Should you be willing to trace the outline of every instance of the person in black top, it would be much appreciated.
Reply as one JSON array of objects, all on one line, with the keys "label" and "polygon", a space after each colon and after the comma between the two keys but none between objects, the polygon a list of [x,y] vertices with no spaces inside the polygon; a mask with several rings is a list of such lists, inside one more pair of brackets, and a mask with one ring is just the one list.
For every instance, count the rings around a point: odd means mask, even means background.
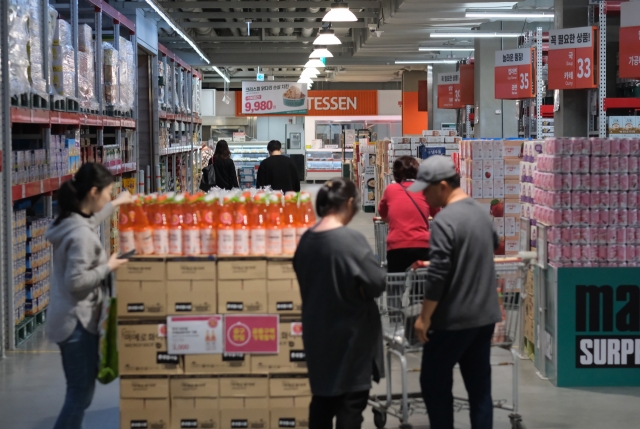
[{"label": "person in black top", "polygon": [[228,144],[225,140],[220,140],[217,144],[213,157],[209,160],[210,164],[213,163],[216,177],[216,186],[222,189],[229,190],[239,187],[235,165],[233,161],[230,157],[231,155]]},{"label": "person in black top", "polygon": [[360,233],[346,226],[358,212],[359,198],[356,185],[348,179],[338,178],[326,183],[319,191],[316,202],[317,213],[322,219],[302,236],[293,260],[293,265],[300,287],[302,302],[303,339],[312,395],[309,417],[309,429],[332,429],[334,416],[338,429],[359,429],[363,421],[362,414],[367,405],[372,379],[377,382],[384,376],[382,330],[380,315],[375,301],[385,290],[386,270],[380,267],[365,237]]},{"label": "person in black top", "polygon": [[269,186],[274,190],[281,190],[285,193],[291,191],[300,192],[300,182],[295,164],[289,157],[282,155],[280,142],[274,139],[268,143],[267,148],[270,156],[266,159],[262,161],[259,167],[257,175],[257,188]]}]

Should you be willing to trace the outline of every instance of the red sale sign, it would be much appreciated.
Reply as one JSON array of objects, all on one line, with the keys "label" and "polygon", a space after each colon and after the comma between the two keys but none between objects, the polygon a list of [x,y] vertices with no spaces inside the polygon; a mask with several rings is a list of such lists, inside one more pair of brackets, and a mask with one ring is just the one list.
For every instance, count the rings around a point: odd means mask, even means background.
[{"label": "red sale sign", "polygon": [[619,60],[619,77],[629,79],[640,79],[640,2],[625,2],[621,4],[621,18]]},{"label": "red sale sign", "polygon": [[445,109],[455,109],[462,108],[461,99],[461,94],[460,75],[459,71],[454,73],[442,73],[438,74],[438,108]]},{"label": "red sale sign", "polygon": [[535,48],[522,48],[518,49],[496,51],[495,56],[495,67],[494,71],[495,87],[495,99],[523,99],[535,97]]},{"label": "red sale sign", "polygon": [[548,82],[548,89],[589,89],[596,88],[598,84],[598,46],[597,27],[586,27],[552,30],[549,33]]},{"label": "red sale sign", "polygon": [[277,354],[279,351],[279,315],[227,315],[225,318],[225,353],[246,353],[269,354]]}]

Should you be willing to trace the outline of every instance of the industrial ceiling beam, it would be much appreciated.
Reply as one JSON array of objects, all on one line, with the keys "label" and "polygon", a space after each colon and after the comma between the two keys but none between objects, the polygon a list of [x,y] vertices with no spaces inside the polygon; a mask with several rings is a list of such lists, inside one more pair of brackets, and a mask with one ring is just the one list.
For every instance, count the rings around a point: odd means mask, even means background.
[{"label": "industrial ceiling beam", "polygon": [[[256,11],[238,12],[204,12],[172,12],[171,15],[174,19],[225,19],[229,18],[238,19],[275,19],[296,18],[300,19],[309,18],[316,18],[321,19],[325,13],[315,13],[303,11],[297,12],[260,12]],[[377,16],[376,12],[357,12],[353,12],[357,18],[373,18]]]},{"label": "industrial ceiling beam", "polygon": [[[298,44],[308,42],[303,46],[308,46],[310,50],[314,46],[309,43],[315,41],[315,37],[290,36],[264,36],[264,40],[259,36],[220,36],[214,39],[210,36],[205,36],[199,37],[198,36],[191,38],[199,44],[207,45],[216,44],[223,45],[226,43],[245,45],[249,42],[269,45],[270,44],[278,43],[281,47],[290,44]],[[160,43],[167,44],[174,43],[179,44],[186,43],[183,39],[172,36],[162,36],[157,38]],[[342,43],[340,47],[330,48],[330,52],[339,51],[341,47],[350,46],[352,42],[351,38],[342,37],[338,37]]]},{"label": "industrial ceiling beam", "polygon": [[[165,8],[169,8],[173,9],[178,8],[184,9],[203,8],[219,8],[240,7],[249,9],[262,8],[330,8],[333,2],[331,1],[321,1],[317,2],[311,1],[294,1],[288,0],[280,1],[275,4],[275,2],[263,0],[256,0],[232,2],[224,0],[214,1],[179,1],[161,2],[160,5]],[[350,9],[367,8],[378,8],[380,5],[380,1],[371,1],[361,0],[351,1],[348,2]],[[141,2],[141,7],[145,7],[145,2]],[[135,2],[130,3],[135,5]]]},{"label": "industrial ceiling beam", "polygon": [[[247,29],[247,23],[243,22],[191,22],[181,21],[180,26],[184,28],[206,28],[223,29],[236,28]],[[301,28],[318,28],[321,26],[321,22],[251,22],[250,26],[252,29],[261,28],[280,28],[284,27]],[[367,24],[364,22],[332,22],[332,28],[337,29],[362,28],[367,28]]]}]

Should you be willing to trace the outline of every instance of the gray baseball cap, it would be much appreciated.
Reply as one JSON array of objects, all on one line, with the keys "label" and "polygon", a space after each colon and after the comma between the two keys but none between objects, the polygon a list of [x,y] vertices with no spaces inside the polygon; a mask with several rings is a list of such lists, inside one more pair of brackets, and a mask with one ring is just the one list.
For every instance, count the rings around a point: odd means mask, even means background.
[{"label": "gray baseball cap", "polygon": [[407,190],[411,192],[421,192],[430,185],[450,178],[456,175],[457,173],[453,160],[449,157],[440,155],[432,155],[420,164],[418,171],[416,181]]}]

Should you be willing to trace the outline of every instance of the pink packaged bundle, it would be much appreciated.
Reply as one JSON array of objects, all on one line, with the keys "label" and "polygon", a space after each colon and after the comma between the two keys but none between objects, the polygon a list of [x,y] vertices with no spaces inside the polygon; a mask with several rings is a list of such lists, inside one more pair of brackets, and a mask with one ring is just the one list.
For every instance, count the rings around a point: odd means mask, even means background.
[{"label": "pink packaged bundle", "polygon": [[620,157],[614,156],[608,158],[609,160],[609,173],[619,173],[620,171]]},{"label": "pink packaged bundle", "polygon": [[630,156],[629,158],[628,156],[628,172],[631,173],[638,173],[639,164],[638,163],[638,157],[634,156]]},{"label": "pink packaged bundle", "polygon": [[611,191],[608,193],[609,199],[609,208],[614,209],[620,208],[619,205],[619,196],[620,192],[616,191]]},{"label": "pink packaged bundle", "polygon": [[583,228],[582,229],[582,236],[585,243],[588,243],[593,244],[597,243],[597,227],[593,226],[588,226]]},{"label": "pink packaged bundle", "polygon": [[591,200],[591,195],[589,191],[571,191],[571,208],[577,208],[584,209],[588,208],[592,205]]},{"label": "pink packaged bundle", "polygon": [[640,139],[635,138],[633,139],[629,139],[629,154],[632,156],[636,156],[640,155]]},{"label": "pink packaged bundle", "polygon": [[591,191],[590,194],[590,198],[591,208],[600,208],[602,203],[601,198],[601,192],[597,191]]},{"label": "pink packaged bundle", "polygon": [[600,225],[600,211],[603,209],[591,208],[590,212],[589,213],[590,217],[590,221],[589,224],[593,226],[594,225]]},{"label": "pink packaged bundle", "polygon": [[562,242],[570,242],[569,238],[571,238],[570,229],[566,227],[552,226],[547,229],[547,243],[559,244]]},{"label": "pink packaged bundle", "polygon": [[572,250],[572,245],[568,244],[562,244],[560,245],[561,249],[561,261],[567,262],[572,260],[573,253]]},{"label": "pink packaged bundle", "polygon": [[591,176],[588,174],[570,174],[564,176],[570,176],[566,179],[570,179],[569,189],[565,190],[579,190],[586,191],[591,190],[591,186],[592,180]]},{"label": "pink packaged bundle", "polygon": [[591,190],[598,191],[609,191],[610,187],[610,174],[594,174],[590,176],[591,180]]},{"label": "pink packaged bundle", "polygon": [[622,173],[628,173],[629,171],[629,156],[620,156],[619,158],[618,156],[619,168],[619,172]]},{"label": "pink packaged bundle", "polygon": [[572,244],[571,247],[571,260],[575,262],[580,262],[584,260],[583,257],[583,245],[579,244]]},{"label": "pink packaged bundle", "polygon": [[543,154],[550,155],[559,155],[563,154],[563,148],[559,138],[549,138],[545,140],[544,145]]},{"label": "pink packaged bundle", "polygon": [[572,152],[575,156],[576,154],[580,155],[591,155],[591,144],[589,138],[579,137],[575,138],[571,138]]},{"label": "pink packaged bundle", "polygon": [[638,190],[639,182],[640,181],[639,176],[637,173],[629,173],[628,175],[629,181],[628,185],[628,189],[632,191]]},{"label": "pink packaged bundle", "polygon": [[610,149],[610,155],[613,156],[619,156],[620,154],[620,139],[609,139]]},{"label": "pink packaged bundle", "polygon": [[597,226],[599,227],[595,227],[595,232],[596,238],[595,243],[598,244],[606,244],[607,242],[608,227],[602,226]]},{"label": "pink packaged bundle", "polygon": [[619,152],[620,156],[628,156],[630,153],[630,140],[627,138],[622,138],[624,139],[619,139]]},{"label": "pink packaged bundle", "polygon": [[603,174],[607,174],[610,173],[611,165],[611,158],[608,156],[602,156],[597,158],[599,158],[600,169],[599,173]]},{"label": "pink packaged bundle", "polygon": [[626,233],[626,239],[628,244],[637,244],[637,228],[634,226],[628,226],[627,225],[625,235]]},{"label": "pink packaged bundle", "polygon": [[[617,191],[621,189],[621,175],[618,173],[611,173],[609,176],[609,189],[613,191]],[[627,187],[628,185],[628,176],[627,178]]]},{"label": "pink packaged bundle", "polygon": [[628,209],[616,209],[610,211],[609,221],[609,225],[613,225],[624,226],[628,225]]},{"label": "pink packaged bundle", "polygon": [[627,173],[620,173],[619,176],[619,190],[624,191],[628,191],[630,188],[630,175]]},{"label": "pink packaged bundle", "polygon": [[589,157],[588,155],[572,155],[570,158],[570,162],[571,168],[570,173],[577,173],[584,174],[589,172],[589,168],[590,164]]},{"label": "pink packaged bundle", "polygon": [[585,235],[585,230],[586,228],[582,226],[572,226],[569,228],[570,232],[571,238],[570,242],[574,244],[586,244],[587,242]]},{"label": "pink packaged bundle", "polygon": [[611,244],[607,245],[607,254],[606,259],[608,262],[612,262],[617,261],[618,257],[618,245],[614,244]]},{"label": "pink packaged bundle", "polygon": [[545,190],[552,191],[570,191],[572,186],[572,174],[548,173],[540,172],[536,171],[534,174],[534,184],[538,187]]},{"label": "pink packaged bundle", "polygon": [[627,209],[628,217],[628,225],[637,226],[639,223],[639,214],[638,209]]},{"label": "pink packaged bundle", "polygon": [[609,156],[611,153],[610,141],[608,139],[598,138],[590,138],[591,146],[591,155],[600,156]]},{"label": "pink packaged bundle", "polygon": [[629,191],[627,194],[628,208],[632,209],[633,208],[638,208],[638,203],[640,198],[640,192],[638,191]]},{"label": "pink packaged bundle", "polygon": [[619,208],[627,209],[628,207],[628,193],[626,192],[617,192],[617,197]]},{"label": "pink packaged bundle", "polygon": [[602,262],[604,262],[608,260],[608,245],[604,244],[601,244],[597,246],[597,261]]},{"label": "pink packaged bundle", "polygon": [[608,244],[616,244],[617,237],[616,228],[611,226],[605,228],[606,230],[606,238],[605,243]]},{"label": "pink packaged bundle", "polygon": [[601,161],[602,157],[599,157],[593,156],[591,157],[590,158],[590,172],[593,173],[602,173],[601,168]]},{"label": "pink packaged bundle", "polygon": [[590,262],[596,262],[598,259],[597,250],[597,246],[592,244],[588,244],[582,246],[583,260]]},{"label": "pink packaged bundle", "polygon": [[611,216],[610,215],[610,211],[607,209],[600,209],[598,210],[599,214],[599,221],[598,225],[607,226],[605,225],[610,225],[610,220]]},{"label": "pink packaged bundle", "polygon": [[616,235],[616,241],[614,241],[618,244],[626,244],[627,242],[627,237],[626,233],[627,229],[626,227],[617,227],[616,229],[615,227]]},{"label": "pink packaged bundle", "polygon": [[547,247],[548,257],[549,261],[552,262],[560,262],[562,259],[562,249],[560,244],[557,244],[549,243]]},{"label": "pink packaged bundle", "polygon": [[570,213],[570,225],[585,226],[590,224],[590,211],[587,209],[573,209],[569,210],[564,210],[563,213],[569,211]]}]

